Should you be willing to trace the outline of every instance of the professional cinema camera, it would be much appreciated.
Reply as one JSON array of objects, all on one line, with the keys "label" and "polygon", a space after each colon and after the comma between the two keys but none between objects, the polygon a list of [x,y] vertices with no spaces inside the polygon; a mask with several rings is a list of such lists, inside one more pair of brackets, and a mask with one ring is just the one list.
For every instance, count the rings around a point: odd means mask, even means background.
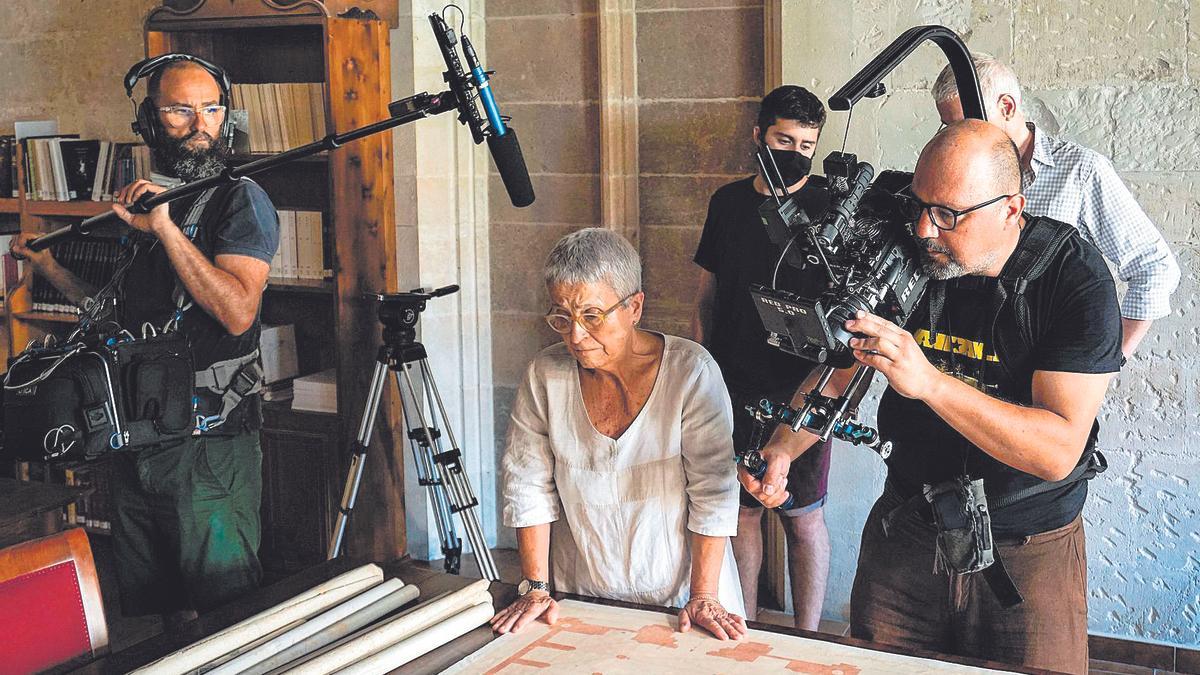
[{"label": "professional cinema camera", "polygon": [[[770,150],[759,149],[756,155],[763,175],[773,195],[760,207],[760,217],[771,240],[782,249],[771,286],[755,284],[750,289],[772,346],[823,366],[815,386],[804,395],[804,405],[798,409],[765,399],[747,409],[757,422],[749,447],[739,453],[738,462],[759,479],[767,467],[759,452],[776,424],[785,424],[794,432],[806,429],[826,441],[831,437],[868,446],[886,459],[892,445],[879,437],[878,431],[857,421],[857,406],[869,385],[875,369],[861,367],[841,394],[833,398],[822,393],[837,369],[855,364],[849,341],[853,336],[843,325],[862,309],[904,326],[923,295],[928,281],[911,228],[915,219],[910,193],[912,173],[885,170],[876,178],[874,167],[845,152],[833,152],[823,161],[825,175],[809,177],[810,186],[828,192],[829,210],[812,220],[790,194]],[[919,26],[904,32],[828,101],[832,110],[850,110],[859,99],[879,97],[886,91],[881,80],[925,40],[931,40],[945,52],[958,84],[965,117],[986,119],[978,82],[967,48],[953,31],[941,26]],[[822,269],[828,285],[816,293],[777,288],[778,270],[785,263],[800,269]],[[780,509],[792,508],[791,497]]]}]

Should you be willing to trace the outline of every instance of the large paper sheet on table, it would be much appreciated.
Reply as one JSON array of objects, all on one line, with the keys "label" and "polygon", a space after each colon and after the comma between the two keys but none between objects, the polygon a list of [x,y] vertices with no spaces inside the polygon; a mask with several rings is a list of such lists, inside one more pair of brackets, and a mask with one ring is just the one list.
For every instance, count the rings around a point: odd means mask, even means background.
[{"label": "large paper sheet on table", "polygon": [[608,675],[627,673],[639,675],[673,672],[699,675],[706,673],[734,673],[741,675],[756,673],[803,673],[811,675],[863,675],[972,674],[1004,672],[882,652],[756,630],[740,642],[718,642],[700,628],[684,633],[675,632],[675,618],[665,614],[619,608],[569,600],[561,602],[559,620],[553,627],[537,621],[518,633],[501,636],[444,672],[449,673],[486,673],[490,675],[601,673]]}]

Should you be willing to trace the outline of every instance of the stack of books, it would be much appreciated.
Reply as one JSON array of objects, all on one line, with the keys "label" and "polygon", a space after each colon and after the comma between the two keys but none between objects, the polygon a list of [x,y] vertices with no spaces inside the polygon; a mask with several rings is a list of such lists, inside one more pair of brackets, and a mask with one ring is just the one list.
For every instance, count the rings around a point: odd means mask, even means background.
[{"label": "stack of books", "polygon": [[19,194],[19,186],[17,180],[17,141],[14,135],[0,136],[0,197],[8,197],[17,198]]},{"label": "stack of books", "polygon": [[249,150],[253,153],[270,153],[279,152],[323,138],[326,134],[326,124],[323,83],[268,83],[264,84],[234,84],[232,88],[232,104],[234,108],[248,111]]},{"label": "stack of books", "polygon": [[[93,288],[101,288],[111,280],[121,255],[121,247],[118,242],[94,239],[64,242],[55,247],[54,256],[59,263]],[[32,280],[31,291],[32,311],[61,313],[79,315],[79,309],[42,276],[34,274]]]},{"label": "stack of books", "polygon": [[295,279],[317,279],[332,278],[333,274],[329,261],[331,257],[327,247],[322,213],[313,211],[299,211],[279,210],[280,240],[279,247],[271,264],[270,278],[278,280]]},{"label": "stack of books", "polygon": [[337,396],[336,369],[330,369],[295,379],[293,384],[294,396],[291,407],[295,410],[329,413],[337,413]]},{"label": "stack of books", "polygon": [[120,143],[96,140],[83,140],[70,136],[39,137],[21,140],[24,155],[25,187],[27,199],[50,201],[90,200],[95,201],[112,201],[114,193],[134,180],[151,177],[151,155],[147,146],[135,143]]},{"label": "stack of books", "polygon": [[65,506],[61,514],[61,520],[65,525],[86,527],[97,533],[111,533],[113,505],[111,489],[113,467],[110,456],[91,462],[52,463],[15,460],[12,465],[12,475],[15,479],[27,482],[39,482],[79,487],[92,487],[93,491],[76,502]]},{"label": "stack of books", "polygon": [[3,290],[2,298],[6,299],[11,291],[16,289],[20,282],[21,277],[24,271],[24,261],[19,261],[8,252],[12,239],[18,235],[0,235],[0,272],[2,272]]},{"label": "stack of books", "polygon": [[263,365],[265,386],[262,397],[266,401],[285,401],[293,399],[293,379],[299,375],[294,324],[285,325],[263,325],[260,336],[260,352]]}]

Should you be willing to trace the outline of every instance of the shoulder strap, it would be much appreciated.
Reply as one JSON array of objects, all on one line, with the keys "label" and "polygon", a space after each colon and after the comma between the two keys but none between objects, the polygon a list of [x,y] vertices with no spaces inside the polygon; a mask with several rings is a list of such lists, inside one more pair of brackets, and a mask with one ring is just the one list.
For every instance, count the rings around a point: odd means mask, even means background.
[{"label": "shoulder strap", "polygon": [[[188,210],[183,221],[180,225],[183,232],[205,255],[211,257],[212,253],[203,243],[207,241],[208,232],[222,212],[230,194],[237,181],[229,181],[203,191]],[[172,320],[177,322],[192,304],[181,281],[176,277],[172,296],[177,306]]]},{"label": "shoulder strap", "polygon": [[991,501],[991,507],[993,511],[1001,509],[1033,496],[1045,493],[1071,484],[1081,480],[1088,480],[1107,470],[1108,466],[1107,460],[1099,450],[1092,449],[1085,452],[1085,458],[1068,476],[1061,480],[1049,482],[1042,482],[1014,492],[1003,495]]},{"label": "shoulder strap", "polygon": [[1062,245],[1078,231],[1071,225],[1047,218],[1038,216],[1028,219],[1025,232],[1012,256],[1006,265],[1000,277],[1001,282],[1009,286],[1012,293],[1019,295],[1023,294],[1029,281],[1036,279],[1044,273],[1056,256]]},{"label": "shoulder strap", "polygon": [[[1030,282],[1039,278],[1056,258],[1062,247],[1077,231],[1073,226],[1049,218],[1034,216],[1027,220],[1026,229],[994,288],[990,304],[989,341],[999,353],[1003,346],[996,341],[995,324],[1004,303],[1011,297],[1014,316],[1020,338],[1027,348],[1033,348],[1036,339],[1025,293]],[[1008,359],[1000,353],[1000,367],[1008,371]]]}]

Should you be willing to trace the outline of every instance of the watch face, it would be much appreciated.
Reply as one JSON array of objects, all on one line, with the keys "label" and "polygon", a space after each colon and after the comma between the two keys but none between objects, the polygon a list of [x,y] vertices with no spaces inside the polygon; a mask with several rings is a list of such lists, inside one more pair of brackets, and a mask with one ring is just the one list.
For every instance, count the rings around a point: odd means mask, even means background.
[{"label": "watch face", "polygon": [[531,589],[530,581],[527,579],[523,579],[518,586],[518,594],[522,596],[528,593]]}]

